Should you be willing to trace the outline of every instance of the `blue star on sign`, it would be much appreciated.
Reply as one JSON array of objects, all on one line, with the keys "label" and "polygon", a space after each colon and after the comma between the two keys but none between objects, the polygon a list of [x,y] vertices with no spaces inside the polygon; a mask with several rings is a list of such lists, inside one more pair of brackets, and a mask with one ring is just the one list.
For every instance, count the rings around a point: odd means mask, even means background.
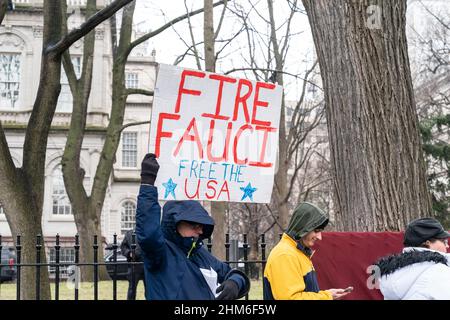
[{"label": "blue star on sign", "polygon": [[168,182],[162,184],[165,188],[165,192],[164,199],[166,199],[169,194],[172,194],[173,198],[176,199],[175,192],[174,192],[177,185],[177,184],[173,182],[172,178],[171,177],[168,181]]},{"label": "blue star on sign", "polygon": [[245,187],[240,187],[240,188],[244,193],[241,199],[241,201],[245,199],[247,197],[249,197],[252,202],[253,200],[253,193],[258,189],[251,186],[251,183],[247,183],[249,184],[244,188]]}]

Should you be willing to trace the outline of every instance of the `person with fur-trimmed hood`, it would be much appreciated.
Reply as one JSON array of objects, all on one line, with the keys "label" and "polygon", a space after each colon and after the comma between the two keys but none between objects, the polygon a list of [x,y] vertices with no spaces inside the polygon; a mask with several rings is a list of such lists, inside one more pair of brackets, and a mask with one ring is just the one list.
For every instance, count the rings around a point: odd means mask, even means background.
[{"label": "person with fur-trimmed hood", "polygon": [[404,236],[404,248],[402,253],[388,256],[380,259],[375,264],[378,268],[380,276],[379,281],[380,290],[383,295],[385,300],[450,300],[450,276],[449,257],[447,253],[449,234],[435,218],[421,218],[413,221],[407,226]]},{"label": "person with fur-trimmed hood", "polygon": [[142,161],[141,178],[141,185],[138,197],[136,217],[136,232],[137,240],[144,254],[144,263],[146,287],[146,300],[229,300],[238,299],[247,294],[250,288],[250,281],[245,274],[214,257],[208,250],[203,247],[203,240],[211,237],[214,227],[214,221],[200,203],[192,200],[184,201],[169,201],[164,205],[161,219],[161,208],[158,202],[157,189],[154,185],[159,167],[155,154],[147,154]]},{"label": "person with fur-trimmed hood", "polygon": [[346,289],[336,289],[320,290],[317,279],[316,273],[310,258],[312,254],[311,248],[315,242],[322,239],[321,233],[328,223],[328,218],[324,212],[313,204],[303,202],[295,209],[287,229],[278,244],[271,251],[268,258],[264,273],[263,286],[264,300],[327,300],[338,299],[348,294],[352,290],[352,286]]}]

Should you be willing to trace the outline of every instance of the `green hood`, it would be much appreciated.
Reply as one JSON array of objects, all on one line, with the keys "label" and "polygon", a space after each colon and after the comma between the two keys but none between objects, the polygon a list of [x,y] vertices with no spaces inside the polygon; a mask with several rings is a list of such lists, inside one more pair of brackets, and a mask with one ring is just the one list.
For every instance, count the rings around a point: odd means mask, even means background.
[{"label": "green hood", "polygon": [[295,240],[299,240],[308,233],[319,228],[324,229],[328,222],[328,218],[326,214],[320,209],[314,205],[306,202],[303,202],[297,206],[293,214],[286,232],[289,236]]}]

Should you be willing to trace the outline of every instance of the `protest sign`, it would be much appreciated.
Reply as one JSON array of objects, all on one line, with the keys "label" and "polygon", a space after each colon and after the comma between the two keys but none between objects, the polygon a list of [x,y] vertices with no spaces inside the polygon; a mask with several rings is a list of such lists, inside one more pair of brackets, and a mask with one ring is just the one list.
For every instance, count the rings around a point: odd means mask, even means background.
[{"label": "protest sign", "polygon": [[151,122],[150,141],[150,152],[155,153],[161,166],[155,184],[158,188],[160,200],[203,200],[266,203],[270,202],[277,155],[282,87],[274,84],[234,78],[222,75],[200,71],[184,69],[164,64],[160,64],[156,83]]}]

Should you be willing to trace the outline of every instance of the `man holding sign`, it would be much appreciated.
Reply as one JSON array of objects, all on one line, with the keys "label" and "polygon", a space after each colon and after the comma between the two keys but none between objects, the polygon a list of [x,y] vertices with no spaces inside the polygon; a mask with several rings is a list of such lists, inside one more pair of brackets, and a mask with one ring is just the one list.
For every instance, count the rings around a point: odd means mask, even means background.
[{"label": "man holding sign", "polygon": [[[227,76],[199,71],[182,69],[167,65],[160,64],[153,105],[150,136],[150,149],[153,153],[146,156],[142,163],[141,179],[142,183],[138,198],[136,230],[138,241],[145,253],[145,270],[148,283],[147,299],[238,299],[248,292],[250,283],[246,275],[213,257],[202,245],[202,240],[211,236],[214,226],[213,220],[197,200],[269,203],[271,196],[277,151],[282,87],[272,84],[232,78]],[[165,204],[161,223],[158,199],[170,200]],[[157,157],[162,166],[159,172]]]},{"label": "man holding sign", "polygon": [[154,154],[147,154],[142,162],[141,179],[141,185],[138,200],[136,218],[136,233],[138,242],[144,253],[144,262],[147,300],[209,300],[213,299],[224,300],[238,299],[246,294],[250,288],[250,282],[247,276],[239,270],[231,269],[229,265],[220,261],[213,256],[203,246],[202,240],[211,236],[214,228],[214,222],[199,202],[191,200],[185,201],[168,201],[164,206],[162,219],[160,223],[161,209],[157,199],[158,195],[157,188],[153,185],[159,169],[159,165]]}]

